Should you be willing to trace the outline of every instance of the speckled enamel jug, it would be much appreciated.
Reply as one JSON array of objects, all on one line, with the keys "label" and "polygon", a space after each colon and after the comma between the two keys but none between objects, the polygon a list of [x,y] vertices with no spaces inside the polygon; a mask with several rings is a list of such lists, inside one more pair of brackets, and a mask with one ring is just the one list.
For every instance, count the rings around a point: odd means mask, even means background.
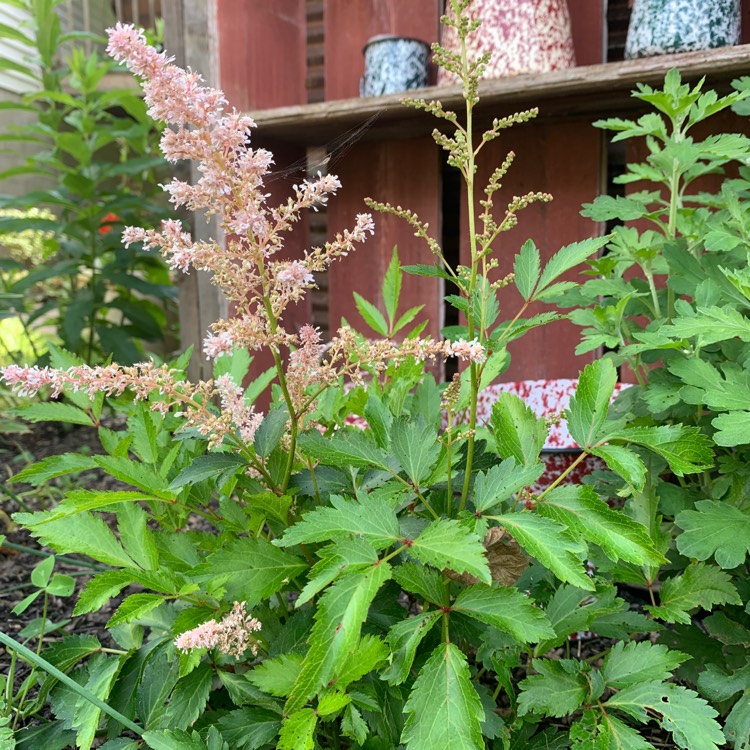
[{"label": "speckled enamel jug", "polygon": [[635,0],[632,11],[625,49],[626,59],[698,50],[738,44],[740,40],[740,0]]},{"label": "speckled enamel jug", "polygon": [[425,42],[420,40],[389,35],[380,35],[370,39],[364,49],[365,70],[360,82],[360,96],[376,96],[425,87],[428,81],[428,61],[431,47]]},{"label": "speckled enamel jug", "polygon": [[[542,73],[571,67],[575,65],[575,56],[571,30],[570,15],[566,0],[473,0],[469,9],[471,16],[482,21],[481,26],[467,38],[470,58],[474,60],[489,50],[492,56],[483,74],[483,78],[496,78],[526,73]],[[444,26],[442,44],[449,49],[458,51],[458,42],[454,28]],[[455,81],[455,75],[441,69],[438,75],[438,83],[451,83]]]}]

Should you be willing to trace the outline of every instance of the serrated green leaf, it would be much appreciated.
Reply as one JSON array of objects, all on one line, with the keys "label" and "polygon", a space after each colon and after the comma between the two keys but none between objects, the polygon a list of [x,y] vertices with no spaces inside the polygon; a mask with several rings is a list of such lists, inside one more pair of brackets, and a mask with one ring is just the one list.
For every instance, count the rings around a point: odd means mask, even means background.
[{"label": "serrated green leaf", "polygon": [[350,703],[346,708],[341,725],[341,730],[343,735],[354,740],[360,745],[364,744],[369,733],[369,728],[357,708]]},{"label": "serrated green leaf", "polygon": [[350,466],[357,468],[368,468],[373,467],[382,469],[386,471],[394,469],[390,464],[388,455],[372,441],[366,433],[355,428],[338,430],[332,438],[327,438],[316,431],[307,432],[300,435],[298,443],[301,450],[327,465],[339,468]]},{"label": "serrated green leaf", "polygon": [[287,581],[303,572],[307,569],[307,564],[299,558],[277,548],[263,538],[239,538],[228,546],[215,552],[202,564],[192,570],[191,576],[201,580],[205,579],[210,580],[220,578],[225,581],[229,601],[245,601],[249,609],[279,591]]},{"label": "serrated green leaf", "polygon": [[382,337],[388,337],[388,326],[386,321],[381,312],[371,303],[355,292],[353,294],[357,309],[367,325]]},{"label": "serrated green leaf", "polygon": [[540,254],[533,241],[530,239],[524,243],[519,252],[515,257],[514,264],[514,282],[523,299],[526,301],[530,300],[540,276]]},{"label": "serrated green leaf", "polygon": [[154,535],[148,525],[149,516],[142,507],[134,503],[124,503],[119,506],[117,511],[118,523],[118,529],[120,540],[129,556],[144,570],[156,570],[159,565],[159,556]]},{"label": "serrated green leaf", "polygon": [[533,661],[532,666],[538,674],[527,677],[519,683],[518,707],[520,715],[534,714],[543,716],[562,717],[574,713],[582,704],[588,692],[588,681],[583,670],[584,665],[580,662],[568,659],[555,660],[538,659]]},{"label": "serrated green leaf", "polygon": [[72,473],[76,473],[96,468],[97,464],[91,457],[73,453],[66,453],[48,457],[29,466],[13,477],[13,482],[26,482],[35,486],[57,477]]},{"label": "serrated green leaf", "polygon": [[174,493],[170,491],[164,479],[153,466],[128,459],[127,457],[119,456],[100,455],[93,458],[99,466],[117,479],[161,499],[170,501],[176,499]]},{"label": "serrated green leaf", "polygon": [[27,526],[32,536],[61,554],[74,553],[86,555],[100,562],[117,567],[136,567],[134,561],[128,556],[107,525],[102,519],[87,512],[83,512],[71,517],[49,521],[43,520],[47,512],[31,514],[16,514],[16,520],[21,524]]},{"label": "serrated green leaf", "polygon": [[529,513],[513,513],[493,517],[496,522],[507,530],[526,552],[537,559],[560,579],[587,590],[594,590],[594,585],[584,568],[581,557],[586,551],[586,545],[571,537],[566,526],[548,518]]},{"label": "serrated green leaf", "polygon": [[567,414],[568,429],[571,435],[582,449],[590,449],[599,438],[607,416],[611,400],[617,380],[617,372],[614,365],[610,359],[599,359],[585,366],[580,376],[575,394],[571,398]]},{"label": "serrated green leaf", "polygon": [[713,419],[711,423],[717,430],[714,435],[714,439],[717,444],[724,447],[732,447],[746,444],[749,430],[750,432],[750,411],[734,411],[729,413],[721,414]]},{"label": "serrated green leaf", "polygon": [[156,730],[144,732],[143,738],[152,750],[207,750],[206,744],[201,739],[197,732],[190,733],[180,730]]},{"label": "serrated green leaf", "polygon": [[301,672],[287,701],[286,712],[290,713],[300,708],[322,687],[328,683],[331,678],[353,654],[359,639],[361,626],[365,619],[370,605],[381,586],[391,575],[391,566],[383,561],[364,572],[355,572],[340,577],[319,600],[315,623],[310,636],[310,647],[304,660]]},{"label": "serrated green leaf", "polygon": [[499,394],[492,408],[490,427],[496,442],[498,454],[504,459],[514,458],[519,465],[528,466],[536,466],[539,462],[539,454],[546,440],[548,429],[543,418],[537,418],[529,407],[516,395],[504,392]]},{"label": "serrated green leaf", "polygon": [[214,673],[210,665],[206,664],[199,664],[195,669],[179,680],[173,692],[165,715],[169,726],[185,730],[189,727],[202,715],[205,710],[211,690]]},{"label": "serrated green leaf", "polygon": [[391,434],[391,443],[393,452],[411,481],[418,487],[430,474],[438,459],[441,449],[434,427],[425,423],[422,419],[415,421],[399,418],[393,422]]},{"label": "serrated green leaf", "polygon": [[746,342],[750,342],[750,321],[739,312],[729,307],[721,307],[712,306],[700,308],[695,314],[675,318],[672,323],[661,326],[660,332],[677,339],[699,337],[703,346],[728,340],[736,337]]},{"label": "serrated green leaf", "polygon": [[383,679],[394,685],[401,684],[408,678],[418,646],[442,616],[441,611],[433,611],[425,612],[397,623],[390,628],[387,638],[392,652],[392,659],[390,664],[381,675]]},{"label": "serrated green leaf", "polygon": [[590,450],[591,454],[602,459],[610,469],[616,473],[635,489],[642,490],[645,484],[647,469],[642,459],[633,451],[622,446],[614,445],[606,445]]},{"label": "serrated green leaf", "polygon": [[581,264],[602,247],[610,240],[608,236],[590,238],[562,247],[547,263],[542,272],[537,289],[537,295],[543,291],[563,274]]},{"label": "serrated green leaf", "polygon": [[439,645],[422,668],[404,707],[404,712],[409,714],[401,738],[408,750],[475,750],[483,746],[481,723],[484,719],[484,711],[471,679],[466,657],[453,643]]},{"label": "serrated green leaf", "polygon": [[678,651],[669,651],[665,645],[644,642],[616,643],[605,659],[600,671],[608,686],[620,690],[639,682],[669,679],[673,670],[690,657]]},{"label": "serrated green leaf", "polygon": [[682,574],[664,581],[660,593],[660,605],[656,607],[649,606],[645,608],[655,616],[667,622],[690,624],[689,611],[699,607],[709,610],[716,604],[733,604],[740,605],[742,601],[729,575],[714,566],[699,563],[687,567]]},{"label": "serrated green leaf", "polygon": [[711,442],[707,436],[701,433],[699,428],[680,425],[661,425],[652,427],[633,427],[621,429],[607,438],[611,441],[625,441],[645,447],[663,457],[668,463],[671,470],[678,476],[703,471],[713,466],[713,454]]},{"label": "serrated green leaf", "polygon": [[[332,717],[340,711],[351,702],[351,697],[345,693],[338,691],[326,692],[321,696],[318,702],[317,713],[320,717]],[[332,720],[328,718],[327,721]]]},{"label": "serrated green leaf", "polygon": [[302,654],[290,653],[278,656],[272,659],[267,659],[247,674],[249,681],[263,692],[276,697],[286,697],[291,691],[299,675],[303,659]]},{"label": "serrated green leaf", "polygon": [[408,548],[408,553],[422,562],[433,565],[441,569],[449,569],[459,573],[470,573],[489,585],[492,579],[485,554],[485,549],[479,537],[457,521],[450,519],[439,519],[433,522],[412,541]]},{"label": "serrated green leaf", "polygon": [[98,574],[89,580],[80,595],[73,614],[77,616],[98,610],[102,607],[112,598],[118,595],[123,588],[133,582],[133,578],[127,570],[110,570]]},{"label": "serrated green leaf", "polygon": [[364,502],[348,501],[338,496],[331,496],[331,507],[319,507],[305,514],[301,520],[287,530],[282,538],[275,541],[276,546],[287,547],[302,543],[322,542],[334,539],[345,533],[362,538],[378,549],[390,546],[401,538],[399,523],[394,511],[385,500],[378,498],[366,498]]},{"label": "serrated green leaf", "polygon": [[394,571],[393,578],[406,591],[417,594],[427,600],[442,607],[447,603],[447,593],[442,575],[437,571],[414,562],[408,562],[398,566]]},{"label": "serrated green leaf", "polygon": [[524,643],[535,642],[554,636],[554,631],[542,610],[534,606],[529,598],[519,591],[505,587],[491,588],[479,584],[467,588],[461,591],[450,609],[459,612],[511,634],[519,641]]},{"label": "serrated green leaf", "polygon": [[388,659],[390,652],[384,642],[375,635],[366,635],[361,638],[356,650],[357,658],[346,662],[340,670],[335,681],[336,687],[340,690],[346,689],[351,683],[359,680]]},{"label": "serrated green leaf", "polygon": [[267,458],[279,443],[284,434],[289,418],[288,410],[284,407],[276,407],[268,412],[255,434],[253,444],[256,451],[262,457]]},{"label": "serrated green leaf", "polygon": [[125,598],[116,611],[108,621],[106,627],[110,628],[120,624],[129,622],[143,616],[164,602],[164,597],[158,594],[140,593],[138,594],[133,594]]},{"label": "serrated green leaf", "polygon": [[278,734],[281,724],[281,715],[262,707],[250,707],[233,711],[220,717],[217,724],[222,736],[232,750],[258,750],[268,745]]},{"label": "serrated green leaf", "polygon": [[314,750],[314,736],[318,718],[316,711],[311,708],[304,708],[287,716],[282,725],[276,750]]},{"label": "serrated green leaf", "polygon": [[563,486],[555,488],[546,494],[536,507],[539,514],[552,519],[568,527],[575,535],[599,545],[608,557],[616,562],[621,558],[637,565],[647,564],[660,565],[666,561],[654,546],[646,528],[621,512],[611,508],[599,498],[590,486]]},{"label": "serrated green leaf", "polygon": [[191,464],[181,471],[169,485],[169,489],[173,491],[188,485],[193,485],[210,478],[216,478],[218,487],[239,469],[246,466],[247,462],[241,457],[233,454],[217,453],[212,453],[197,457]]},{"label": "serrated green leaf", "polygon": [[[105,702],[108,697],[121,666],[120,660],[116,658],[107,658],[102,653],[89,662],[89,677],[83,689]],[[72,723],[72,728],[77,731],[76,738],[76,746],[82,750],[90,750],[93,743],[102,713],[101,709],[82,696],[77,696]]]},{"label": "serrated green leaf", "polygon": [[377,552],[373,546],[366,541],[357,537],[344,539],[327,546],[317,552],[321,559],[308,571],[308,582],[303,589],[295,603],[295,607],[299,607],[315,596],[340,575],[346,571],[363,569],[376,563],[378,559]]},{"label": "serrated green leaf", "polygon": [[90,426],[94,426],[94,422],[88,413],[71,404],[57,402],[53,403],[31,403],[12,411],[26,420],[35,423],[49,421]]},{"label": "serrated green leaf", "polygon": [[402,279],[402,274],[399,262],[397,246],[394,246],[391,260],[384,276],[382,288],[382,295],[389,321],[393,323],[397,312],[400,295]]},{"label": "serrated green leaf", "polygon": [[718,750],[718,746],[723,746],[725,741],[720,725],[714,720],[718,713],[692,691],[678,685],[656,681],[637,683],[624,689],[607,700],[604,707],[610,710],[620,710],[641,723],[646,723],[654,712],[659,715],[661,726],[672,734],[677,745],[688,750]]},{"label": "serrated green leaf", "polygon": [[676,539],[677,548],[685,556],[703,561],[708,559],[713,555],[721,568],[731,569],[742,565],[750,549],[750,514],[728,503],[709,500],[701,500],[695,503],[695,510],[684,510],[677,515],[674,522],[684,531]]},{"label": "serrated green leaf", "polygon": [[510,457],[485,472],[479,472],[475,480],[473,491],[473,498],[476,511],[481,513],[503,501],[510,498],[522,489],[536,482],[544,471],[544,466],[541,462],[527,465],[517,465],[514,457]]}]

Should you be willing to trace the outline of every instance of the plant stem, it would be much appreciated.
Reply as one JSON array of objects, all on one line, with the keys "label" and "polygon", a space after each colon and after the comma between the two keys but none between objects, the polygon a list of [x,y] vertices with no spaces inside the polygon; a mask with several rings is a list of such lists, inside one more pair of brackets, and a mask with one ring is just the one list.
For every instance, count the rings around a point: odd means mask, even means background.
[{"label": "plant stem", "polygon": [[580,455],[572,462],[570,466],[566,469],[543,491],[538,495],[537,500],[542,500],[547,494],[561,483],[578,465],[588,457],[589,453],[586,451],[582,451]]},{"label": "plant stem", "polygon": [[88,690],[37,654],[0,630],[0,643],[13,653],[17,653],[23,660],[43,670],[114,719],[135,733],[139,736],[143,736],[143,729],[119,712],[112,708]]},{"label": "plant stem", "polygon": [[[56,561],[74,566],[90,568],[99,571],[109,570],[109,568],[103,565],[60,555],[56,555]],[[45,558],[51,557],[54,553],[44,551],[9,542],[6,540],[2,546],[13,550]]]}]

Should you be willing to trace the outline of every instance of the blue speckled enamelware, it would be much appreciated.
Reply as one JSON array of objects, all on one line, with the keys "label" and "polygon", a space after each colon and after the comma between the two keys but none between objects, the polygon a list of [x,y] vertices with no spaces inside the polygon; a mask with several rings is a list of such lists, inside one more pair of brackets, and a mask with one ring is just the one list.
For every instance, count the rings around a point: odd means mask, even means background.
[{"label": "blue speckled enamelware", "polygon": [[634,58],[727,46],[738,44],[740,40],[740,0],[635,0],[628,30],[625,53],[626,58]]},{"label": "blue speckled enamelware", "polygon": [[360,83],[360,96],[377,96],[427,86],[428,62],[431,47],[422,40],[386,35],[371,38],[364,49],[365,71]]}]

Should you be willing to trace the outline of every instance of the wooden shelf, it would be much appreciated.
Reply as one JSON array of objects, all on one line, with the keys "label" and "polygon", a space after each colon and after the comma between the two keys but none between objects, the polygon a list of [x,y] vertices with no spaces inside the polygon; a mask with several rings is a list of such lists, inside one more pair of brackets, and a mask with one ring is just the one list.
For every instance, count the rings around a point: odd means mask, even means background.
[{"label": "wooden shelf", "polygon": [[[638,82],[657,86],[670,68],[677,67],[687,81],[706,75],[708,86],[726,90],[731,80],[747,72],[750,55],[750,44],[731,47],[574,68],[545,74],[531,74],[484,81],[480,85],[480,102],[476,110],[480,120],[509,114],[515,111],[537,106],[542,119],[589,119],[603,115],[612,116],[639,108],[639,102],[629,95]],[[376,117],[363,137],[377,140],[412,137],[428,133],[435,127],[436,120],[422,111],[404,107],[400,101],[406,95],[427,100],[439,99],[447,109],[463,109],[459,85],[438,86],[385,96],[328,101],[320,103],[258,111],[251,113],[258,126],[258,136],[309,146],[327,144]]]}]

